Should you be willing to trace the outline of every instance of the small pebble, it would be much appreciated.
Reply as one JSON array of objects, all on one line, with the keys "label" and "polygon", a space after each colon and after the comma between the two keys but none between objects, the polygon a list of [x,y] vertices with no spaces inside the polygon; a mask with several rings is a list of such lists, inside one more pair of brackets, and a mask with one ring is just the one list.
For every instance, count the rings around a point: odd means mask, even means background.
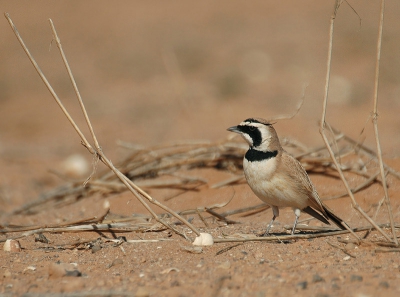
[{"label": "small pebble", "polygon": [[312,282],[315,283],[319,282],[323,282],[325,281],[324,278],[322,278],[319,274],[315,274],[313,277]]},{"label": "small pebble", "polygon": [[163,274],[167,274],[171,272],[177,272],[181,271],[177,268],[173,267],[165,269],[160,273]]},{"label": "small pebble", "polygon": [[383,281],[379,283],[379,287],[384,288],[389,288],[389,283],[385,281]]},{"label": "small pebble", "polygon": [[49,266],[49,276],[52,278],[58,278],[66,276],[78,277],[82,276],[82,273],[76,269],[75,265],[71,264],[63,263],[51,263]]},{"label": "small pebble", "polygon": [[351,257],[350,256],[346,256],[342,259],[345,261],[347,261],[351,259]]},{"label": "small pebble", "polygon": [[363,281],[363,277],[359,275],[351,275],[350,281],[351,280],[352,282],[359,281]]},{"label": "small pebble", "polygon": [[7,278],[11,277],[11,272],[9,270],[5,270],[3,274],[4,279],[5,278]]},{"label": "small pebble", "polygon": [[99,245],[94,245],[91,249],[92,253],[95,253],[101,250],[101,246]]},{"label": "small pebble", "polygon": [[194,246],[181,246],[182,249],[186,251],[191,253],[198,254],[202,253],[203,251],[202,247],[196,246],[192,247]]},{"label": "small pebble", "polygon": [[176,280],[171,283],[171,287],[180,286],[180,283]]},{"label": "small pebble", "polygon": [[37,233],[39,234],[35,235],[35,242],[40,242],[48,244],[49,242],[49,240],[41,233]]},{"label": "small pebble", "polygon": [[226,261],[224,262],[219,265],[218,264],[218,268],[226,269],[230,269],[231,265],[230,261]]},{"label": "small pebble", "polygon": [[212,238],[211,234],[205,233],[200,233],[200,236],[197,236],[194,241],[193,244],[193,245],[202,246],[209,246],[214,244],[213,237]]},{"label": "small pebble", "polygon": [[301,281],[303,282],[299,282],[296,286],[300,289],[304,290],[307,289],[308,283],[307,281]]},{"label": "small pebble", "polygon": [[336,283],[333,283],[332,285],[332,289],[335,290],[340,290],[340,286]]},{"label": "small pebble", "polygon": [[110,268],[114,266],[122,265],[123,264],[123,260],[119,258],[116,259],[107,267]]},{"label": "small pebble", "polygon": [[348,243],[345,245],[345,249],[348,250],[352,250],[356,248],[356,245],[353,243]]},{"label": "small pebble", "polygon": [[23,271],[23,273],[31,273],[36,271],[36,267],[32,266],[30,266],[26,267]]},{"label": "small pebble", "polygon": [[20,244],[18,240],[9,239],[8,238],[4,244],[3,249],[3,250],[9,252],[21,252],[21,248]]}]

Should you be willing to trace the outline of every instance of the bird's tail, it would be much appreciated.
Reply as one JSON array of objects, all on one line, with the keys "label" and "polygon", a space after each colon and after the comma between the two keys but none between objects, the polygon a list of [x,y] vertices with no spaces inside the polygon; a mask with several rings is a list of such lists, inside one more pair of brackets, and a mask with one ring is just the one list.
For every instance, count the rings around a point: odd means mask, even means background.
[{"label": "bird's tail", "polygon": [[349,227],[343,220],[336,215],[328,208],[324,205],[323,204],[323,208],[326,214],[329,219],[330,220],[336,225],[343,230],[346,230],[345,224],[348,228]]},{"label": "bird's tail", "polygon": [[345,225],[348,226],[345,222],[331,211],[327,206],[323,205],[322,206],[324,213],[320,212],[318,212],[309,206],[304,209],[303,210],[303,211],[317,219],[326,224],[330,224],[329,220],[330,221],[331,221],[336,225],[343,230],[347,229],[346,228]]}]

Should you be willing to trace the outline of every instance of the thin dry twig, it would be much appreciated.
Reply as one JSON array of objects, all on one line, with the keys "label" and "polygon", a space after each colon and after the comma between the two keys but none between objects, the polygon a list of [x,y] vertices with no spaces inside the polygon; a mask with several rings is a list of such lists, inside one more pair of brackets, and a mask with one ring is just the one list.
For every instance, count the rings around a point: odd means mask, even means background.
[{"label": "thin dry twig", "polygon": [[393,213],[389,196],[388,191],[385,172],[383,164],[381,145],[380,143],[378,125],[378,95],[379,83],[380,61],[383,29],[384,17],[385,0],[381,0],[380,17],[379,29],[378,33],[377,44],[376,65],[375,69],[374,92],[374,103],[373,114],[372,118],[374,129],[376,143],[378,160],[379,160],[379,165],[383,187],[385,199],[385,204],[386,204],[389,216],[389,220],[391,224],[393,239],[395,244],[398,245],[398,241],[395,233]]},{"label": "thin dry twig", "polygon": [[[340,230],[336,231],[322,232],[306,234],[284,235],[276,235],[272,234],[267,237],[256,237],[253,235],[250,236],[244,235],[241,238],[237,237],[213,238],[215,243],[226,242],[238,242],[261,241],[269,241],[273,242],[277,241],[278,242],[290,240],[307,239],[325,237],[341,235],[351,233],[351,234],[365,231],[370,229],[370,226],[364,226],[362,227],[354,228],[350,231],[351,230]],[[389,228],[391,224],[381,224],[378,228]],[[360,241],[357,236],[357,244],[364,241]],[[400,227],[399,225],[396,225],[396,229]]]},{"label": "thin dry twig", "polygon": [[271,121],[275,121],[287,119],[291,119],[295,117],[297,115],[301,108],[304,102],[305,97],[305,93],[308,86],[308,84],[305,84],[303,87],[303,91],[301,99],[296,109],[292,114],[276,116],[272,118],[268,119]]},{"label": "thin dry twig", "polygon": [[[342,181],[351,199],[352,205],[369,223],[373,226],[389,241],[391,241],[390,237],[369,217],[357,203],[348,183],[329,143],[329,141],[325,133],[327,107],[329,88],[331,68],[332,53],[333,47],[333,37],[335,20],[340,6],[343,1],[336,0],[333,13],[331,17],[329,35],[329,42],[327,64],[327,69],[325,83],[325,88],[321,121],[320,124],[320,133],[323,139],[333,162],[334,163]],[[360,240],[360,238],[355,234],[351,230],[345,223],[344,227],[351,232],[353,236]]]},{"label": "thin dry twig", "polygon": [[357,257],[344,248],[337,244],[329,242],[328,240],[327,243],[331,246],[340,250],[347,255],[353,258],[355,258]]},{"label": "thin dry twig", "polygon": [[238,246],[243,245],[243,243],[238,243],[240,244],[235,244],[227,247],[223,249],[218,251],[215,255],[217,256],[226,252]]},{"label": "thin dry twig", "polygon": [[158,217],[152,209],[147,204],[142,197],[145,197],[150,203],[154,204],[168,212],[188,227],[198,236],[200,235],[199,231],[191,224],[171,209],[156,200],[137,186],[117,169],[114,166],[110,160],[104,154],[98,142],[89,119],[87,115],[85,107],[81,98],[71,71],[62,48],[61,43],[54,26],[53,22],[49,19],[54,38],[56,42],[65,65],[68,71],[69,76],[75,89],[82,111],[85,115],[85,118],[95,144],[95,148],[92,147],[65,108],[43,73],[23,41],[16,27],[12,21],[8,13],[4,14],[19,41],[39,75],[63,112],[66,116],[80,137],[84,146],[88,149],[90,153],[95,155],[108,167],[113,171],[116,175],[136,197],[142,204],[153,216],[157,221],[181,235],[185,236],[173,227],[168,224]]},{"label": "thin dry twig", "polygon": [[376,252],[386,253],[391,252],[400,252],[400,248],[386,248],[378,247],[380,248],[376,248],[375,251]]}]

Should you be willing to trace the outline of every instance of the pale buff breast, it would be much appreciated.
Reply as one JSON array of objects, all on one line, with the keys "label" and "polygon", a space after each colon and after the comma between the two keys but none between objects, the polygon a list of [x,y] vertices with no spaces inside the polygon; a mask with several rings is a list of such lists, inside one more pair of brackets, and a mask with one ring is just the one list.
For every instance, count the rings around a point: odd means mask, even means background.
[{"label": "pale buff breast", "polygon": [[245,176],[250,187],[260,200],[271,206],[286,207],[288,206],[296,208],[303,209],[308,206],[307,203],[308,197],[296,183],[296,181],[291,180],[288,175],[283,172],[277,172],[278,158],[272,158],[262,162],[248,162],[245,158],[243,163]]}]

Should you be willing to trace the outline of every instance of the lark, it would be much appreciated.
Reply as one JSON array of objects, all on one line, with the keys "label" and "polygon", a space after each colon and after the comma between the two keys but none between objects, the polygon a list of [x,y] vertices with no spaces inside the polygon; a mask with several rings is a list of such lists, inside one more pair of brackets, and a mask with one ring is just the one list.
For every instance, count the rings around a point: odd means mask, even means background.
[{"label": "lark", "polygon": [[243,162],[244,173],[248,184],[257,197],[267,204],[272,208],[273,217],[267,228],[264,236],[269,234],[270,229],[274,221],[279,215],[279,208],[290,207],[294,210],[295,220],[292,230],[292,234],[294,234],[298,220],[302,211],[312,216],[325,224],[330,224],[330,220],[341,229],[345,229],[343,220],[333,213],[321,200],[306,171],[299,161],[292,156],[282,148],[277,134],[271,122],[260,118],[249,118],[239,124],[239,125],[228,128],[228,131],[239,133],[250,146],[244,157]]}]

